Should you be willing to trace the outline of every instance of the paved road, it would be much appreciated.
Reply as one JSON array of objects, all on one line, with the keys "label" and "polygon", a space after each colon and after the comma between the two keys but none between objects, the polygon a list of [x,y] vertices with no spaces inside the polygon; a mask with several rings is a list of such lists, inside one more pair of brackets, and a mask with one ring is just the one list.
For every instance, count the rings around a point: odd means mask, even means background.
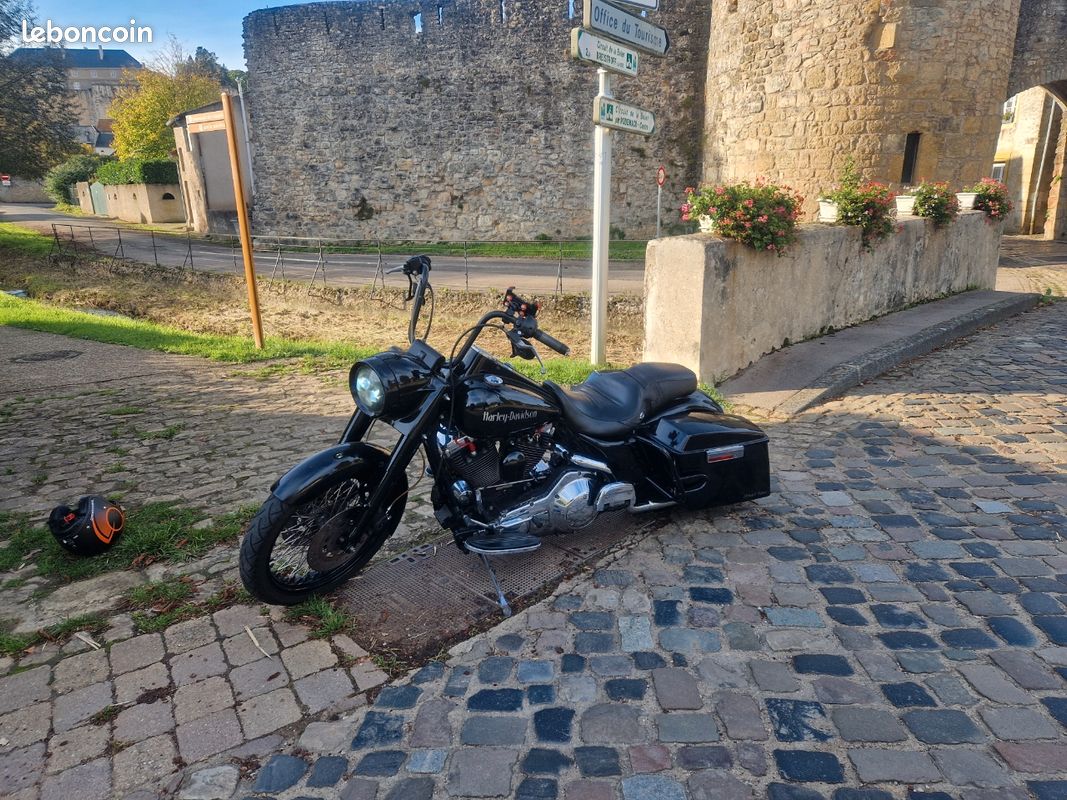
[{"label": "paved road", "polygon": [[[1067,302],[1036,309],[914,362],[787,422],[771,423],[774,494],[761,503],[672,516],[665,527],[563,586],[549,599],[454,649],[450,658],[380,691],[370,709],[362,705],[385,676],[348,637],[309,641],[307,630],[243,605],[132,639],[129,614],[111,619],[110,650],[73,654],[79,643],[30,655],[0,685],[0,785],[14,798],[146,798],[164,796],[400,799],[493,797],[622,800],[1063,800],[1067,784]],[[329,440],[348,411],[341,387],[293,373],[262,381],[176,357],[187,367],[112,383],[107,391],[30,394],[0,407],[0,438],[9,448],[4,503],[21,508],[92,486],[128,491],[131,502],[162,492],[217,508],[256,495],[279,468],[270,451]],[[189,566],[193,580],[216,586],[232,558]],[[111,704],[130,701],[112,721],[93,725],[88,718]],[[171,439],[143,435],[171,423],[185,426]],[[243,631],[247,624],[271,658],[258,654]],[[101,454],[71,463],[74,451]]]},{"label": "paved road", "polygon": [[[192,248],[191,267],[217,273],[243,270],[240,251],[224,245],[216,245],[174,234],[154,234],[127,228],[116,234],[114,221],[89,217],[74,218],[59,214],[42,205],[0,203],[0,220],[24,225],[52,235],[52,223],[60,225],[64,237],[113,255],[120,252],[133,260],[179,267],[190,265],[189,249]],[[469,287],[502,289],[514,285],[525,291],[550,292],[555,288],[559,261],[554,260],[470,258],[466,261],[461,257],[433,256],[434,286],[462,288],[468,283],[465,271],[469,271]],[[328,254],[325,268],[327,281],[333,285],[367,285],[374,279],[378,264],[377,255]],[[256,257],[259,275],[270,276],[278,266],[278,275],[294,280],[310,281],[314,277],[322,281],[322,272],[317,273],[317,253],[289,253],[278,265],[276,252],[265,251]],[[643,290],[643,263],[620,262],[611,264],[609,289],[612,294],[639,293]],[[563,286],[567,292],[589,291],[590,265],[586,261],[563,260]],[[386,266],[402,263],[403,256],[385,256]],[[388,280],[403,283],[403,278],[394,276]]]}]

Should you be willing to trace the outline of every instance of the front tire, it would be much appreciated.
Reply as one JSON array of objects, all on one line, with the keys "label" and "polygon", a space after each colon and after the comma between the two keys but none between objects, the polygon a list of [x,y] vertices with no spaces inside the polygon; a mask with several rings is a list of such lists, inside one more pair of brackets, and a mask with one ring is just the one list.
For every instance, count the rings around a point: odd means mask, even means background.
[{"label": "front tire", "polygon": [[[293,605],[336,588],[365,566],[398,526],[406,503],[408,489],[406,476],[402,476],[386,496],[386,507],[369,519],[360,507],[376,489],[377,477],[371,478],[367,469],[359,473],[344,475],[325,482],[297,503],[289,503],[271,494],[252,520],[241,544],[240,557],[240,575],[245,588],[260,601],[275,605]],[[320,540],[326,522],[343,514],[359,519],[344,547],[329,556],[335,567],[328,569],[316,569],[309,564],[308,550]]]}]

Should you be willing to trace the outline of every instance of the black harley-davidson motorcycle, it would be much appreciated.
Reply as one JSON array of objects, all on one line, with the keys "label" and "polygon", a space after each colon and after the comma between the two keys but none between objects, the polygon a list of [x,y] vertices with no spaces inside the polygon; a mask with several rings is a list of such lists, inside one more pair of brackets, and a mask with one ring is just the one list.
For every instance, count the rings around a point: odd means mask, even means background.
[{"label": "black harley-davidson motorcycle", "polygon": [[[408,492],[407,467],[422,447],[436,517],[461,550],[482,557],[505,615],[511,613],[487,557],[534,551],[545,534],[581,530],[605,512],[642,512],[675,506],[696,509],[759,498],[769,494],[768,437],[755,424],[727,413],[699,388],[693,371],[675,364],[642,363],[621,371],[594,372],[585,382],[567,389],[547,380],[539,385],[474,345],[478,336],[489,329],[500,329],[510,341],[514,356],[541,361],[532,340],[566,356],[568,347],[538,328],[536,305],[507,290],[503,310],[490,311],[459,337],[448,357],[426,344],[433,308],[429,257],[415,255],[400,268],[408,279],[407,300],[412,301],[407,350],[394,348],[354,364],[348,381],[357,407],[337,445],[310,456],[279,479],[249,527],[241,546],[240,571],[244,586],[261,601],[288,606],[334,588],[362,569],[399,525]],[[391,452],[368,441],[368,432],[378,420],[392,426],[400,435]],[[421,339],[416,329],[429,292],[430,320]]]}]

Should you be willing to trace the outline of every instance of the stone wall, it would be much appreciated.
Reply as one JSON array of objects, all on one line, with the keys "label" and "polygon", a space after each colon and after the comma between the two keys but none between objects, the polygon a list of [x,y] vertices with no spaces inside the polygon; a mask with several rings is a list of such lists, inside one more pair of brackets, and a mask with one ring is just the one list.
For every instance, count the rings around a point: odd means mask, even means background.
[{"label": "stone wall", "polygon": [[1035,86],[1067,81],[1067,0],[1022,0],[1009,84],[1006,96],[1011,96]]},{"label": "stone wall", "polygon": [[1050,192],[1059,192],[1058,182],[1053,182],[1053,176],[1059,174],[1054,168],[1057,142],[1062,143],[1067,137],[1063,122],[1063,113],[1058,104],[1044,88],[1035,87],[1016,95],[1014,115],[1003,124],[993,161],[1005,164],[1004,181],[1010,192],[1014,207],[1006,219],[1005,234],[1040,234],[1044,228],[1050,201]]},{"label": "stone wall", "polygon": [[1000,125],[1002,103],[1006,99],[1020,0],[898,0],[846,0],[836,3],[815,3],[798,0],[713,0],[706,94],[704,173],[708,181],[730,180],[761,175],[793,185],[807,197],[806,209],[812,211],[819,193],[833,185],[850,154],[868,177],[895,183],[901,180],[906,134],[921,133],[915,179],[947,180],[958,186],[987,175]]},{"label": "stone wall", "polygon": [[186,218],[181,192],[178,185],[150,184],[105,185],[109,216],[128,222],[145,223],[183,222]]},{"label": "stone wall", "polygon": [[[254,226],[257,234],[356,237],[530,238],[539,234],[567,237],[589,236],[591,223],[592,109],[597,70],[569,59],[569,30],[581,24],[581,1],[576,0],[572,19],[567,0],[458,0],[446,3],[387,0],[382,3],[344,2],[292,6],[255,11],[245,19],[245,46],[250,78],[248,99],[255,179]],[[639,78],[616,78],[616,96],[656,112],[658,131],[650,138],[615,133],[613,224],[630,239],[655,234],[656,168],[662,162],[669,173],[664,197],[665,223],[675,222],[683,188],[699,180],[703,121],[703,94],[709,19],[703,0],[673,0],[651,17],[670,31],[672,46],[666,58],[643,57]],[[421,33],[416,33],[413,12],[421,12]]]},{"label": "stone wall", "polygon": [[54,202],[44,190],[43,185],[40,181],[26,179],[13,174],[10,186],[0,186],[0,202],[23,203],[50,203]]},{"label": "stone wall", "polygon": [[971,287],[994,288],[1001,234],[999,225],[989,225],[983,212],[963,212],[954,223],[940,230],[921,218],[903,218],[900,232],[864,252],[859,227],[801,225],[798,242],[782,258],[704,234],[657,239],[648,244],[645,277],[645,361],[678,362],[694,370],[705,381],[717,384],[773,350],[823,333],[829,328],[843,328],[948,292],[957,292]]}]

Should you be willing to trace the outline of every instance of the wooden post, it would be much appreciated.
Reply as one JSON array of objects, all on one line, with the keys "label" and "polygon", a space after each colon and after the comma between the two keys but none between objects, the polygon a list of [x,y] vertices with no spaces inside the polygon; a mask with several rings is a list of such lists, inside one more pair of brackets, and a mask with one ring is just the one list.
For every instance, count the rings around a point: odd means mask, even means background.
[{"label": "wooden post", "polygon": [[263,337],[261,316],[259,307],[248,212],[245,197],[231,96],[223,91],[221,96],[237,210],[246,281],[255,345],[257,349],[263,349]]}]

